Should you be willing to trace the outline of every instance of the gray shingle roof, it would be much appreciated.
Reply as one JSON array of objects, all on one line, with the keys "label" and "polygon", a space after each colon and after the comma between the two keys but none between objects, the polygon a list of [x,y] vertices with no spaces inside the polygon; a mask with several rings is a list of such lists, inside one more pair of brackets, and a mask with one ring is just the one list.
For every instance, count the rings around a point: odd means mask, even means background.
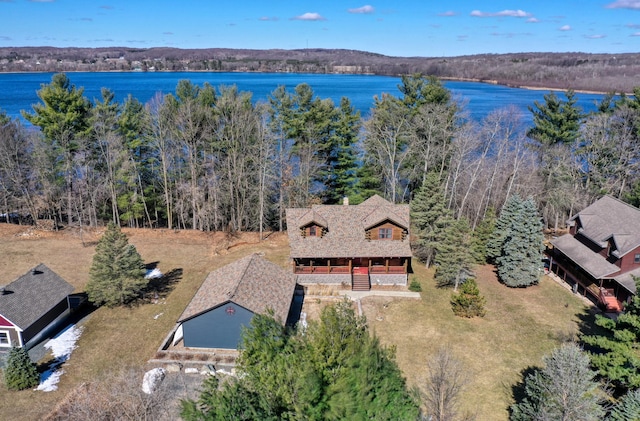
[{"label": "gray shingle roof", "polygon": [[297,277],[293,274],[257,255],[252,254],[211,272],[209,274],[180,317],[178,321],[182,322],[227,302],[231,301],[255,313],[265,314],[269,308],[274,311],[274,316],[284,323],[288,315],[296,283]]},{"label": "gray shingle roof", "polygon": [[640,268],[634,270],[615,277],[614,280],[621,285],[626,289],[632,293],[636,295],[636,285],[633,277],[640,277]]},{"label": "gray shingle roof", "polygon": [[617,257],[621,257],[635,248],[640,245],[640,209],[634,207],[610,196],[604,196],[571,218],[570,223],[579,219],[582,228],[579,232],[602,247],[606,247],[607,241],[612,238],[616,245],[617,251]]},{"label": "gray shingle roof", "polygon": [[594,252],[589,248],[576,239],[570,234],[566,234],[552,241],[555,248],[559,250],[576,263],[596,279],[599,279],[615,273],[621,270],[617,266],[608,262],[604,257],[599,254]]},{"label": "gray shingle roof", "polygon": [[310,212],[309,208],[294,208],[286,210],[287,228],[292,258],[340,258],[363,257],[408,257],[412,255],[408,238],[401,240],[367,241],[365,237],[365,230],[378,223],[388,219],[409,231],[409,205],[395,205],[376,195],[375,195],[358,205],[314,205],[310,210],[316,215],[320,216],[326,221],[327,232],[321,237],[302,237],[298,229],[303,226]]},{"label": "gray shingle roof", "polygon": [[27,328],[73,292],[74,287],[68,283],[44,264],[39,265],[4,287],[5,293],[0,295],[0,314],[23,330]]}]

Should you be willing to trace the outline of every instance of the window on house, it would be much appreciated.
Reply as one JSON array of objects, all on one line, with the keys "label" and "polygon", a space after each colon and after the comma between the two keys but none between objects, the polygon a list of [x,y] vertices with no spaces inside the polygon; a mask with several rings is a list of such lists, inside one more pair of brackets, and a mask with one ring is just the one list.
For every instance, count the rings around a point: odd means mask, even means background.
[{"label": "window on house", "polygon": [[379,228],[379,234],[378,238],[381,239],[391,239],[392,237],[392,229],[390,228]]},{"label": "window on house", "polygon": [[316,236],[316,226],[310,226],[309,231],[309,236]]},{"label": "window on house", "polygon": [[634,257],[634,263],[638,264],[639,262],[640,264],[640,254],[635,254]]},{"label": "window on house", "polygon": [[4,331],[0,331],[0,346],[10,346],[9,336],[8,332]]}]

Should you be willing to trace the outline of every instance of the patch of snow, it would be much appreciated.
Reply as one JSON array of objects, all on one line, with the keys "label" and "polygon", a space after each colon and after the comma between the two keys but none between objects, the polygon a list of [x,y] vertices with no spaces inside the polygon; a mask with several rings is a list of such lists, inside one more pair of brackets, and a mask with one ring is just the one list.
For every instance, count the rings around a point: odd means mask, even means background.
[{"label": "patch of snow", "polygon": [[166,371],[162,368],[155,368],[148,371],[144,374],[142,386],[142,391],[147,394],[150,394],[154,392],[165,377]]},{"label": "patch of snow", "polygon": [[185,368],[185,371],[184,369],[185,374],[198,374],[199,372],[197,368],[189,367],[190,368]]},{"label": "patch of snow", "polygon": [[40,379],[40,383],[36,389],[47,392],[57,390],[57,385],[61,376],[65,371],[59,368],[69,359],[73,350],[77,347],[76,343],[80,336],[83,329],[74,325],[71,325],[57,335],[45,343],[44,347],[49,349],[53,355],[54,360],[50,365],[48,370],[41,374]]},{"label": "patch of snow", "polygon": [[146,271],[145,279],[154,279],[161,278],[163,275],[161,271],[159,269],[155,268],[151,270]]},{"label": "patch of snow", "polygon": [[155,320],[156,320],[165,313],[162,312],[158,314],[157,314],[152,318]]}]

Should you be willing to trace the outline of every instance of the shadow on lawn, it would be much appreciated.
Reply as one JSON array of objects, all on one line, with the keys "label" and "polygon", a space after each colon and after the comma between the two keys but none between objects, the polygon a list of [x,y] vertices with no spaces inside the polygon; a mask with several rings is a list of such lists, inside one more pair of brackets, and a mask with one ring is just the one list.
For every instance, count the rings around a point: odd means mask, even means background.
[{"label": "shadow on lawn", "polygon": [[[152,300],[157,300],[161,298],[165,298],[175,287],[178,281],[182,280],[183,268],[176,268],[171,270],[159,277],[150,279],[148,284],[144,291],[144,296],[148,299]],[[158,262],[153,262],[151,269],[156,267]],[[147,269],[150,270],[150,265],[147,265]]]}]

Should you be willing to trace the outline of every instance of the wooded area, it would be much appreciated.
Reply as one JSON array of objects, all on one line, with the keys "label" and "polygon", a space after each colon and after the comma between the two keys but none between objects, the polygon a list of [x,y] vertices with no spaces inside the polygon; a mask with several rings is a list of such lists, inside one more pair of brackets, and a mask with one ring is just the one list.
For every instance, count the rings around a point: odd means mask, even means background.
[{"label": "wooded area", "polygon": [[236,87],[196,86],[186,79],[179,82],[174,93],[156,97],[146,105],[131,97],[122,103],[115,102],[113,93],[104,88],[101,99],[92,104],[65,74],[57,74],[37,92],[41,102],[22,114],[40,131],[4,116],[0,120],[0,206],[6,219],[31,223],[37,220],[53,220],[57,224],[100,226],[110,221],[122,226],[235,231],[284,230],[284,208],[337,203],[346,195],[354,205],[376,193],[395,203],[408,202],[427,178],[431,179],[430,191],[442,194],[444,206],[455,220],[466,219],[473,232],[488,214],[501,208],[506,199],[514,194],[535,199],[547,226],[558,228],[569,216],[605,193],[637,205],[640,200],[639,159],[640,87],[634,97],[605,98],[595,113],[586,115],[576,106],[573,91],[567,91],[564,100],[551,92],[542,103],[531,104],[535,127],[526,127],[509,107],[496,110],[479,122],[473,121],[437,78],[415,75],[402,77],[398,97],[386,94],[376,99],[370,116],[364,120],[345,97],[339,104],[316,96],[309,85],[299,84],[292,93],[281,86],[270,95],[268,103],[253,103],[249,92],[239,92]]}]

